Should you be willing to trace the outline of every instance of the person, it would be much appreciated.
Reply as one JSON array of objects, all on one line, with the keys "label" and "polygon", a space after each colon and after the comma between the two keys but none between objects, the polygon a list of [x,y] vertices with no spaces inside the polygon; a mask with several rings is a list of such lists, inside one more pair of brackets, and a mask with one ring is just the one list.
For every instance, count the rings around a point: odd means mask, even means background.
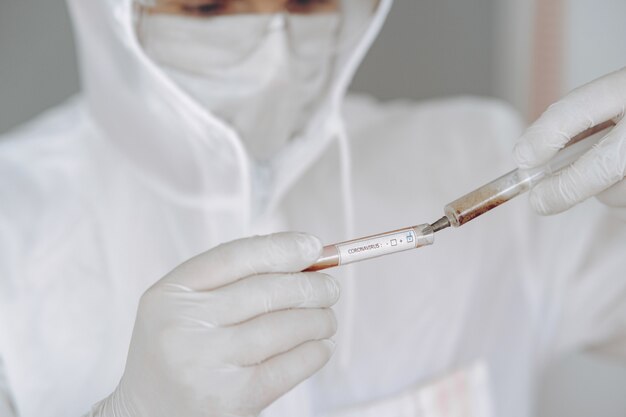
[{"label": "person", "polygon": [[624,69],[579,89],[555,105],[524,134],[515,151],[517,163],[525,167],[543,163],[574,134],[595,123],[613,118],[619,123],[601,144],[567,170],[535,188],[530,201],[541,214],[562,211],[594,194],[609,206],[586,203],[553,218],[536,217],[524,200],[512,202],[461,229],[443,232],[434,246],[331,271],[332,275],[300,272],[317,259],[323,242],[333,242],[439,217],[444,203],[510,169],[510,151],[523,130],[521,120],[510,108],[495,100],[464,97],[419,103],[396,101],[385,104],[364,96],[345,95],[349,82],[384,21],[392,1],[175,0],[136,4],[128,0],[70,0],[84,93],[0,140],[0,406],[6,416],[290,416],[530,416],[535,386],[546,363],[565,351],[595,347],[618,353],[626,315],[623,245],[626,234],[624,189],[626,74]]}]

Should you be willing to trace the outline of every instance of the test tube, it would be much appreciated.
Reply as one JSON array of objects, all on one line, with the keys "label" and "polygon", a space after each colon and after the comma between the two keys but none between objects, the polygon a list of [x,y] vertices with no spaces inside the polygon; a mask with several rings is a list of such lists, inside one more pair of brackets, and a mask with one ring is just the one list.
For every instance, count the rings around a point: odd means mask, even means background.
[{"label": "test tube", "polygon": [[430,245],[434,243],[434,231],[431,225],[425,224],[406,228],[326,246],[323,249],[322,255],[318,261],[305,271],[316,271],[373,258],[389,254],[408,250]]},{"label": "test tube", "polygon": [[458,227],[527,191],[547,176],[569,165],[592,147],[596,142],[592,140],[583,140],[616,125],[613,121],[607,121],[583,132],[575,137],[545,166],[527,170],[516,169],[448,204],[444,207],[445,216],[431,225],[424,224],[326,246],[319,260],[304,271],[317,271],[321,270],[433,244],[435,232],[450,226]]},{"label": "test tube", "polygon": [[615,125],[613,121],[608,121],[585,131],[571,140],[565,148],[560,151],[547,165],[527,170],[518,169],[514,170],[446,205],[444,212],[451,226],[458,227],[527,191],[543,179],[569,165],[590,149],[597,142],[591,139],[583,140]]}]

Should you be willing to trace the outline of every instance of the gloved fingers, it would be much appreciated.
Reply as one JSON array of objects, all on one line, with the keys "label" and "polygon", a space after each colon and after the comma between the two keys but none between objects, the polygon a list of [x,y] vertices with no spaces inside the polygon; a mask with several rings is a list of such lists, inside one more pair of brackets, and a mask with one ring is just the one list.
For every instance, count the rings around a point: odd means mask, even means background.
[{"label": "gloved fingers", "polygon": [[300,272],[315,262],[321,253],[322,245],[318,238],[304,233],[286,232],[271,235],[246,238],[222,244],[185,262],[166,277],[166,281],[175,283],[196,291],[214,289],[231,283],[245,277],[257,274],[279,272]]},{"label": "gloved fingers", "polygon": [[287,352],[269,359],[256,367],[254,374],[254,380],[257,381],[259,387],[263,387],[265,392],[263,404],[258,404],[259,408],[264,408],[322,368],[328,361],[334,352],[335,344],[330,340],[318,340],[304,343]]},{"label": "gloved fingers", "polygon": [[607,120],[618,119],[624,115],[626,99],[626,68],[625,68],[576,89],[559,101],[553,104],[529,127],[519,140],[514,151],[514,156],[518,166],[525,169],[539,166],[546,163],[576,135]]},{"label": "gloved fingers", "polygon": [[288,351],[308,341],[326,339],[332,337],[338,328],[333,311],[329,309],[296,309],[275,312],[263,315],[244,323],[225,329],[224,346],[230,346],[225,353],[226,360],[233,364],[241,366],[248,366],[258,364],[272,357]]},{"label": "gloved fingers", "polygon": [[245,278],[235,283],[220,288],[211,292],[210,299],[198,305],[205,315],[204,319],[218,326],[232,325],[269,312],[294,308],[324,308],[329,307],[336,303],[339,297],[340,290],[337,281],[331,276],[317,272],[307,272],[307,273],[259,275]]},{"label": "gloved fingers", "polygon": [[531,204],[536,211],[541,214],[553,214],[561,212],[590,197],[598,194],[622,180],[626,172],[626,124],[620,123],[597,145],[568,167],[541,182],[531,191],[530,198]]},{"label": "gloved fingers", "polygon": [[139,309],[151,317],[161,317],[161,321],[177,321],[179,326],[212,328],[237,324],[269,312],[294,308],[326,308],[331,306],[338,300],[340,290],[337,281],[331,276],[318,272],[308,272],[291,274],[268,274],[251,276],[229,285],[210,291],[199,292],[182,290],[178,284],[165,282],[154,286],[143,295]]}]

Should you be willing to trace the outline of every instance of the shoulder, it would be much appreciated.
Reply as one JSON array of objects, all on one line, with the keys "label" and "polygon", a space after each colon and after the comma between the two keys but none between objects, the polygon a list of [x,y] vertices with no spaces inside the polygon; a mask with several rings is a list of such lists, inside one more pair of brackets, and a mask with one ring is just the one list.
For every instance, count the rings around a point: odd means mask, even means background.
[{"label": "shoulder", "polygon": [[92,129],[82,101],[78,98],[73,98],[63,104],[48,110],[31,121],[8,132],[0,137],[0,167],[5,175],[0,178],[2,184],[6,185],[8,180],[12,182],[22,176],[47,175],[59,170],[58,160],[62,160],[66,162],[79,155],[83,148],[84,139]]},{"label": "shoulder", "polygon": [[63,227],[67,219],[71,218],[79,205],[80,193],[76,190],[85,179],[89,163],[83,156],[87,154],[84,143],[89,131],[88,122],[81,101],[74,99],[65,104],[48,111],[31,122],[0,137],[0,234],[0,268],[6,268],[9,261],[14,262],[24,248],[34,249],[42,244],[42,237]]},{"label": "shoulder", "polygon": [[424,101],[399,100],[390,102],[381,102],[370,97],[357,95],[347,98],[344,107],[344,114],[356,164],[360,161],[366,165],[385,163],[390,164],[418,164],[422,167],[454,172],[466,173],[472,171],[472,175],[463,175],[469,180],[486,179],[513,167],[511,152],[516,140],[522,132],[524,125],[518,113],[503,102],[493,99],[474,97],[463,97]]},{"label": "shoulder", "polygon": [[343,108],[345,117],[352,120],[357,119],[367,123],[379,123],[390,118],[403,123],[408,123],[423,120],[423,118],[434,118],[432,122],[450,121],[451,116],[464,121],[471,121],[478,117],[478,122],[485,121],[500,124],[515,124],[519,129],[522,120],[518,112],[509,104],[500,100],[493,98],[474,96],[461,96],[419,101],[407,99],[399,99],[391,101],[382,101],[368,95],[360,94],[349,94],[345,100]]},{"label": "shoulder", "polygon": [[[8,214],[16,217],[27,206],[39,205],[38,199],[45,199],[71,183],[73,178],[77,178],[81,168],[80,162],[85,150],[84,141],[88,127],[82,104],[79,100],[72,100],[67,103],[50,110],[28,123],[0,137],[0,192],[3,196],[3,200],[15,202],[8,206],[16,210]],[[2,210],[5,216],[7,208],[4,204]]]},{"label": "shoulder", "polygon": [[524,124],[519,114],[509,105],[496,99],[467,96],[423,101],[399,100],[384,102],[362,95],[350,95],[346,101],[344,107],[344,115],[350,130],[367,139],[371,136],[364,133],[386,131],[386,136],[398,137],[397,141],[407,140],[411,141],[428,140],[422,136],[436,134],[438,138],[452,142],[456,145],[465,144],[487,143],[493,147],[505,147],[509,150],[523,129]]}]

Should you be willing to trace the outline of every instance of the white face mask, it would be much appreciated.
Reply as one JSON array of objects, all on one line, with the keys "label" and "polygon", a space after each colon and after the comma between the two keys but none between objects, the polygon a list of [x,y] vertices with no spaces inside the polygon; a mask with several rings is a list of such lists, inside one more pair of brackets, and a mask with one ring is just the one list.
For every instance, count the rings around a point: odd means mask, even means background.
[{"label": "white face mask", "polygon": [[[273,15],[271,22],[266,15],[236,15],[207,19],[202,19],[167,15],[146,15],[141,18],[140,37],[146,53],[183,89],[207,109],[234,127],[244,140],[249,151],[255,159],[267,159],[302,129],[314,110],[329,78],[333,59],[330,50],[334,44],[339,24],[339,14],[326,14],[307,16],[289,16],[289,23],[298,26],[297,33],[286,31],[284,15]],[[252,49],[237,40],[247,38],[257,42]],[[306,57],[293,53],[293,40],[297,35],[298,51],[305,53]],[[259,34],[264,35],[259,42]]]}]

